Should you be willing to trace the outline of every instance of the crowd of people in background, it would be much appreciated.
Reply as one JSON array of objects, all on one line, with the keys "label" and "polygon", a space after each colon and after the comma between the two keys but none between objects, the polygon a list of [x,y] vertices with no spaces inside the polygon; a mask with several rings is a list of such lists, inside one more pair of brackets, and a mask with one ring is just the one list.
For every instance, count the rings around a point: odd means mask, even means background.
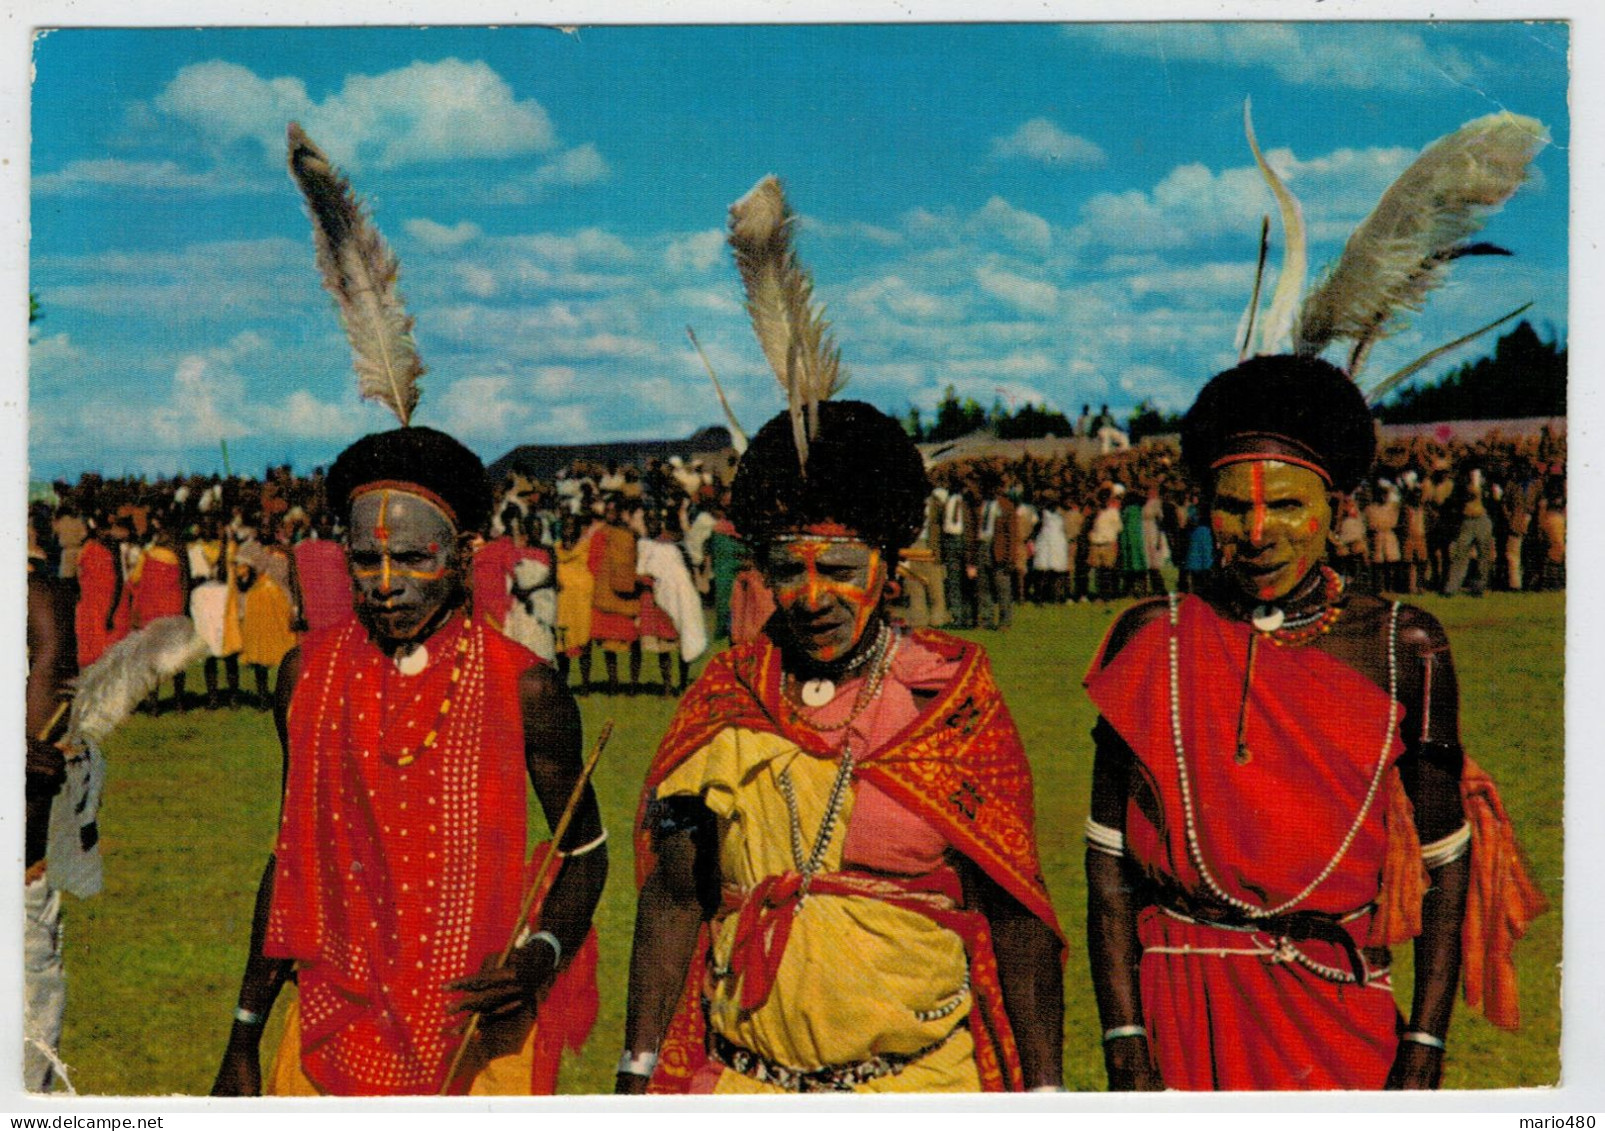
[{"label": "crowd of people in background", "polygon": [[[1153,440],[1078,462],[1070,458],[990,458],[950,462],[936,469],[926,540],[908,556],[923,579],[924,599],[944,610],[931,618],[958,628],[1007,628],[1014,602],[1109,601],[1160,593],[1171,584],[1184,591],[1195,588],[1214,563],[1215,547],[1211,524],[1197,489],[1181,472],[1175,444]],[[1330,556],[1335,567],[1362,590],[1400,594],[1480,595],[1488,590],[1527,591],[1565,587],[1565,438],[1545,432],[1512,437],[1493,434],[1474,442],[1417,437],[1382,444],[1372,476],[1338,502]]]},{"label": "crowd of people in background", "polygon": [[[573,463],[546,483],[512,473],[501,482],[490,536],[474,549],[474,611],[557,667],[578,693],[678,695],[710,641],[754,639],[775,607],[727,514],[729,484],[713,471],[677,458],[636,465]],[[160,617],[188,614],[206,641],[203,706],[268,706],[269,675],[303,632],[348,617],[352,599],[338,521],[326,505],[322,468],[302,477],[279,465],[260,477],[105,478],[94,474],[54,485],[55,501],[32,504],[29,527],[32,567],[77,581],[77,659],[82,669],[120,638]],[[935,466],[926,530],[900,566],[898,611],[914,625],[1007,630],[1016,605],[1118,600],[1197,586],[1216,556],[1209,519],[1171,441],[1148,440],[1090,457],[969,459]],[[1337,502],[1331,561],[1353,583],[1373,592],[1460,594],[1565,587],[1565,440],[1545,431],[1525,436],[1490,435],[1474,442],[1417,437],[1382,444],[1372,477]],[[152,710],[194,707],[181,674],[168,700],[153,697]]]}]

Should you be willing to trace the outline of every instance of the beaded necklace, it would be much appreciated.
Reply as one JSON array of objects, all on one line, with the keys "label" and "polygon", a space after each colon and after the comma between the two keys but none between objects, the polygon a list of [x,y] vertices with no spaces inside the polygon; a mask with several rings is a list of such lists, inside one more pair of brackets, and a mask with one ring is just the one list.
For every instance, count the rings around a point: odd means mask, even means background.
[{"label": "beaded necklace", "polygon": [[[848,717],[843,723],[826,726],[805,718],[789,696],[784,698],[793,722],[801,724],[821,734],[837,733],[848,728],[878,695],[889,667],[887,660],[895,639],[892,629],[883,621],[873,644],[849,667],[848,671],[855,671],[869,664],[869,673],[860,688]],[[821,703],[810,703],[807,693],[809,687],[815,680],[802,685],[802,699],[805,707],[826,707],[834,698],[834,683],[826,680],[831,690],[831,698]],[[796,678],[788,676],[794,683]]]},{"label": "beaded necklace", "polygon": [[[462,629],[455,647],[448,685],[439,706],[434,723],[425,735],[418,747],[393,754],[385,757],[399,767],[409,766],[420,756],[428,754],[434,749],[450,715],[463,673],[465,659],[473,638],[473,625],[471,617],[465,617]],[[403,674],[412,675],[418,673],[406,671],[398,665]]]},{"label": "beaded necklace", "polygon": [[1323,581],[1323,603],[1321,609],[1298,618],[1288,619],[1280,607],[1260,606],[1254,610],[1250,622],[1254,630],[1250,637],[1237,729],[1235,757],[1238,764],[1247,764],[1253,757],[1246,740],[1250,695],[1260,641],[1266,638],[1279,647],[1295,647],[1302,646],[1329,632],[1342,614],[1342,606],[1338,603],[1344,591],[1344,580],[1338,573],[1323,564],[1320,568]]},{"label": "beaded necklace", "polygon": [[1365,797],[1353,823],[1332,857],[1314,878],[1299,893],[1275,907],[1262,908],[1229,894],[1211,873],[1204,859],[1199,843],[1181,719],[1181,684],[1179,670],[1179,603],[1175,593],[1168,594],[1171,631],[1169,638],[1169,678],[1171,727],[1183,808],[1186,840],[1189,855],[1202,880],[1216,898],[1251,919],[1273,918],[1297,906],[1331,875],[1349,850],[1376,798],[1387,767],[1399,713],[1396,647],[1398,618],[1401,606],[1397,601],[1391,605],[1388,630],[1389,713],[1378,760]]},{"label": "beaded necklace", "polygon": [[[789,768],[777,774],[777,783],[787,806],[793,861],[801,878],[798,902],[799,910],[807,897],[813,876],[820,870],[833,837],[855,768],[856,757],[850,734],[843,743],[841,758],[812,847],[805,856],[800,810]],[[831,730],[846,730],[879,695],[897,647],[897,637],[884,625],[875,645],[876,654],[870,673],[856,697],[847,721]],[[793,708],[794,717],[810,726],[798,716]]]}]

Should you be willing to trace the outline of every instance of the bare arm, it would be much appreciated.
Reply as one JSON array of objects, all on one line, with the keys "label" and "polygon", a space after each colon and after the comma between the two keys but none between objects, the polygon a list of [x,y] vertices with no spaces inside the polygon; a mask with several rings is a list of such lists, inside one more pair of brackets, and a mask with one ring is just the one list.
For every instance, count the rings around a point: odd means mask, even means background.
[{"label": "bare arm", "polygon": [[[1093,985],[1103,1032],[1145,1026],[1139,979],[1141,952],[1136,923],[1142,903],[1134,869],[1127,856],[1117,856],[1089,847],[1085,857],[1088,886],[1087,939]],[[1110,726],[1100,719],[1095,735],[1091,816],[1097,823],[1124,834],[1131,751]],[[1163,1087],[1145,1032],[1135,1030],[1130,1034],[1102,1042],[1110,1090],[1157,1090]]]},{"label": "bare arm", "polygon": [[[275,858],[270,854],[264,869],[254,906],[248,956],[237,1001],[239,1011],[256,1016],[256,1020],[241,1020],[237,1013],[211,1094],[223,1096],[259,1095],[261,1090],[260,1041],[265,1022],[293,968],[292,960],[264,957],[263,948],[271,909],[276,868]],[[274,715],[283,754],[281,770],[281,803],[289,756],[287,718],[291,695],[302,670],[299,649],[293,649],[283,659],[276,684]]]},{"label": "bare arm", "polygon": [[[656,1053],[684,990],[696,947],[699,929],[710,910],[707,894],[718,889],[718,871],[711,813],[702,824],[656,836],[657,863],[640,891],[629,974],[624,1050],[633,1053]],[[642,1094],[647,1088],[650,1077],[620,1073],[614,1090],[620,1094]]]},{"label": "bare arm", "polygon": [[51,724],[75,667],[71,602],[63,587],[37,575],[28,575],[26,640],[29,663],[25,696],[26,760],[25,795],[26,800],[25,863],[29,867],[45,857],[51,804],[65,777],[64,755],[53,740],[61,728]]},{"label": "bare arm", "polygon": [[1063,993],[1060,941],[1051,928],[966,858],[961,869],[968,904],[980,910],[988,919],[995,946],[1004,1006],[1017,1045],[1026,1089],[1059,1087],[1062,1083]]},{"label": "bare arm", "polygon": [[[1409,622],[1401,633],[1402,650],[1410,659],[1404,693],[1409,709],[1402,728],[1407,750],[1399,764],[1402,781],[1414,808],[1417,831],[1422,844],[1430,844],[1456,832],[1466,822],[1460,789],[1463,758],[1458,732],[1458,689],[1447,640],[1436,620],[1416,610],[1409,610]],[[1442,1039],[1447,1036],[1461,964],[1461,934],[1470,870],[1470,851],[1429,871],[1430,885],[1422,904],[1422,931],[1414,943],[1415,983],[1408,1030]],[[1441,1082],[1443,1050],[1407,1039],[1401,1042],[1386,1086],[1391,1089],[1436,1088]]]},{"label": "bare arm", "polygon": [[[564,853],[585,850],[562,860],[555,880],[539,911],[538,928],[555,936],[562,955],[544,940],[533,940],[516,949],[506,968],[489,964],[479,973],[450,982],[446,989],[463,995],[454,1010],[500,1017],[539,1001],[560,966],[574,955],[585,939],[608,872],[606,844],[596,844],[603,828],[594,789],[587,783],[558,850]],[[520,688],[526,762],[530,779],[549,826],[555,829],[579,779],[583,766],[581,720],[574,699],[551,668],[538,664],[524,674]]]}]

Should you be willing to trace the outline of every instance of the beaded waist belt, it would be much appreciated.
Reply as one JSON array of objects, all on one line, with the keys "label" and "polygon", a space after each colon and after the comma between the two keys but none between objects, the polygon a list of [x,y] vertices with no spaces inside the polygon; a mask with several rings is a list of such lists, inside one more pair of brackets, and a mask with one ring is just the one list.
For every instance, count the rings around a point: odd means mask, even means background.
[{"label": "beaded waist belt", "polygon": [[1249,917],[1231,909],[1203,902],[1176,888],[1165,885],[1159,890],[1155,905],[1164,913],[1178,920],[1227,930],[1260,933],[1294,942],[1319,941],[1338,946],[1347,957],[1354,981],[1363,985],[1369,980],[1369,968],[1352,934],[1345,928],[1345,924],[1362,918],[1376,908],[1372,903],[1344,915],[1310,910],[1290,912],[1270,917]]},{"label": "beaded waist belt", "polygon": [[827,1092],[848,1092],[869,1081],[895,1075],[911,1064],[929,1055],[947,1043],[963,1024],[939,1040],[910,1054],[882,1054],[857,1062],[814,1069],[799,1069],[781,1064],[732,1042],[717,1033],[709,1032],[709,1051],[712,1058],[724,1066],[756,1081],[790,1092],[804,1093]]}]

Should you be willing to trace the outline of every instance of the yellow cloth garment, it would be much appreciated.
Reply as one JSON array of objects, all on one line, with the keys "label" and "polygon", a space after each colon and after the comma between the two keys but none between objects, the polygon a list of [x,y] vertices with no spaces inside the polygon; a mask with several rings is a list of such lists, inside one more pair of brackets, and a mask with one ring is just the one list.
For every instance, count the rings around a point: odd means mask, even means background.
[{"label": "yellow cloth garment", "polygon": [[240,606],[241,660],[247,664],[277,665],[286,653],[297,644],[297,637],[290,627],[293,617],[293,604],[288,594],[267,575],[259,577],[249,590],[237,597]]},{"label": "yellow cloth garment", "polygon": [[[302,1072],[300,1052],[299,1002],[292,995],[285,1003],[285,1028],[272,1066],[263,1086],[263,1094],[282,1096],[319,1096],[325,1094]],[[522,1047],[517,1051],[491,1060],[476,1076],[467,1094],[471,1096],[514,1096],[531,1094],[533,1048],[536,1030],[532,1027]]]},{"label": "yellow cloth garment", "polygon": [[569,651],[589,645],[591,637],[591,614],[594,580],[588,568],[589,538],[582,538],[572,547],[557,546],[555,551],[558,594],[557,625],[559,650]]},{"label": "yellow cloth garment", "polygon": [[[924,915],[865,896],[814,895],[798,911],[769,998],[751,1013],[739,1010],[739,975],[719,979],[710,992],[709,1025],[726,1039],[781,1064],[801,1070],[850,1064],[883,1054],[912,1054],[951,1037],[934,1052],[866,1090],[979,1090],[969,1031],[953,1032],[969,1017],[968,961],[961,938]],[[797,807],[804,855],[812,850],[840,762],[808,756],[782,736],[726,729],[669,775],[659,787],[658,796],[699,795],[719,819],[721,868],[725,884],[749,889],[765,877],[795,871],[790,818],[780,776],[788,774]],[[823,860],[822,872],[838,871],[856,791],[850,789]],[[729,965],[737,916],[724,917],[713,939],[713,960],[719,969]],[[727,1071],[719,1090],[765,1090],[754,1082]]]}]

